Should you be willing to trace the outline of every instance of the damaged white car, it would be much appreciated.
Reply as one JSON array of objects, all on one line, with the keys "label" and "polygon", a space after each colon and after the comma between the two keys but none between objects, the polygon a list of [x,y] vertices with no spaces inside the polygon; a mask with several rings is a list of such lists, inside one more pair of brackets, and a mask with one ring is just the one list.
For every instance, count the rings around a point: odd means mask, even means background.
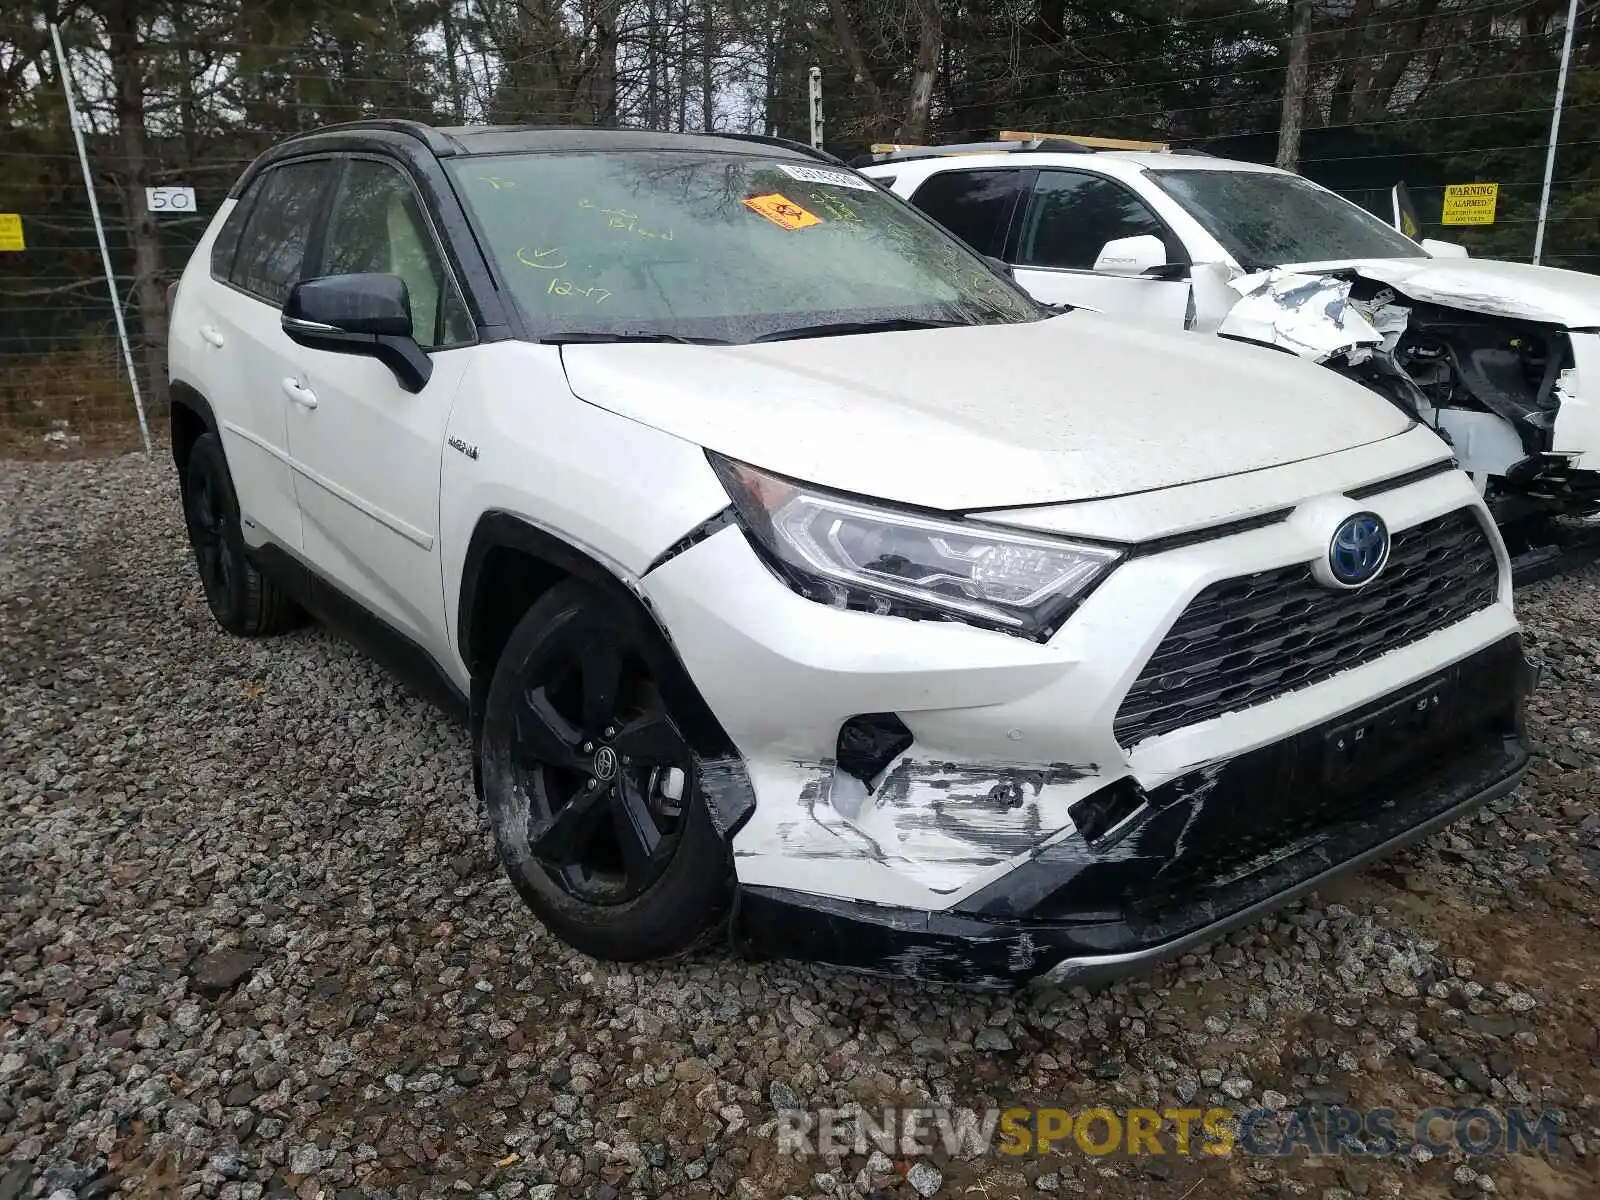
[{"label": "damaged white car", "polygon": [[1041,301],[1085,307],[1165,328],[1185,328],[1273,346],[1324,364],[1373,387],[1446,438],[1503,525],[1527,517],[1593,513],[1600,505],[1600,276],[1520,263],[1469,259],[1457,245],[1409,239],[1364,209],[1297,175],[1266,166],[1183,152],[1086,152],[1069,142],[1005,142],[986,154],[951,147],[901,151],[864,170],[989,255],[1012,265],[1016,279]]},{"label": "damaged white car", "polygon": [[1508,556],[1480,497],[1437,437],[1370,391],[1282,354],[1139,329],[1089,313],[1049,314],[931,222],[812,150],[766,139],[583,129],[460,128],[375,120],[292,137],[254,161],[213,221],[177,287],[171,321],[172,443],[198,575],[215,621],[241,637],[283,632],[307,609],[343,630],[466,722],[486,813],[508,878],[548,931],[594,956],[632,961],[681,954],[709,940],[849,967],[985,986],[1123,973],[1216,936],[1512,790],[1527,767],[1523,700],[1533,681],[1513,611]]}]

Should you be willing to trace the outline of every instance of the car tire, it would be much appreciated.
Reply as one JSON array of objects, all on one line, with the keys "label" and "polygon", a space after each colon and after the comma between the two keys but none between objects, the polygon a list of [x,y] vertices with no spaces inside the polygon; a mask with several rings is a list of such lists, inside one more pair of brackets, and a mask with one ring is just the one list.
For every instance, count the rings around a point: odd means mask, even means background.
[{"label": "car tire", "polygon": [[190,450],[182,486],[183,508],[197,569],[208,606],[219,625],[228,632],[241,637],[261,637],[285,632],[303,621],[303,614],[284,590],[262,574],[250,560],[242,537],[237,499],[218,435],[208,432],[197,439]]},{"label": "car tire", "polygon": [[521,897],[546,927],[571,946],[599,959],[639,961],[679,956],[698,947],[725,924],[733,889],[732,857],[712,823],[701,792],[698,761],[674,722],[649,667],[655,631],[643,628],[635,615],[590,586],[573,580],[551,589],[521,618],[500,655],[488,689],[479,744],[484,800],[503,867]]}]

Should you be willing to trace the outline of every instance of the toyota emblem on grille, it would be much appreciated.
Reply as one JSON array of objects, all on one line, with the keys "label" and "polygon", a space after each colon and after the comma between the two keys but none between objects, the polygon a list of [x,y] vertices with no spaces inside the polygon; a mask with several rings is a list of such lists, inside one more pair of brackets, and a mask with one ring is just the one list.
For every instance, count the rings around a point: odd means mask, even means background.
[{"label": "toyota emblem on grille", "polygon": [[1357,587],[1369,582],[1380,573],[1387,561],[1391,546],[1388,530],[1381,518],[1374,513],[1364,512],[1346,518],[1334,532],[1328,548],[1328,567],[1333,580],[1342,587]]}]

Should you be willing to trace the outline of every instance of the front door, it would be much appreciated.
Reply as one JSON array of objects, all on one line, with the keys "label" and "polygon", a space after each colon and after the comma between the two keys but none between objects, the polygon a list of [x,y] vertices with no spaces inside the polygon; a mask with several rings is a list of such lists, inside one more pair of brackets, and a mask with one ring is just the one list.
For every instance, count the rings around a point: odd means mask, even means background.
[{"label": "front door", "polygon": [[297,347],[292,370],[280,381],[288,407],[288,431],[307,562],[320,574],[442,662],[450,661],[439,547],[439,480],[446,425],[467,361],[459,349],[474,343],[475,329],[454,280],[444,263],[431,221],[409,176],[395,163],[370,157],[347,160],[331,209],[316,275],[321,276],[374,272],[398,274],[407,284],[416,341],[433,358],[433,376],[419,393],[406,392],[388,368],[373,357]]},{"label": "front door", "polygon": [[1184,329],[1189,300],[1189,280],[1120,275],[1093,269],[1103,247],[1112,240],[1141,235],[1153,235],[1164,241],[1169,263],[1182,267],[1188,256],[1181,243],[1130,188],[1115,179],[1083,171],[1043,168],[1037,173],[1020,222],[1013,264],[1017,281],[1040,301],[1078,305],[1135,322],[1173,331]]}]

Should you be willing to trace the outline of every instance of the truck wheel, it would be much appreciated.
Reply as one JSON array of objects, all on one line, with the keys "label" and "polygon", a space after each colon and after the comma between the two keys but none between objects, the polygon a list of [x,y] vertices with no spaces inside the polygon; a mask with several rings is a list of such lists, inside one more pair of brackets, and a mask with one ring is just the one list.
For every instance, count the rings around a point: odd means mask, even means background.
[{"label": "truck wheel", "polygon": [[214,618],[224,630],[241,637],[259,637],[285,632],[301,622],[302,613],[286,593],[250,563],[240,529],[238,504],[220,442],[213,432],[198,437],[191,450],[181,489],[188,532],[204,594]]},{"label": "truck wheel", "polygon": [[487,693],[480,744],[485,803],[503,866],[518,892],[543,923],[571,946],[600,959],[639,961],[686,953],[720,925],[732,896],[732,863],[703,802],[697,761],[669,713],[643,653],[647,636],[635,617],[590,587],[574,580],[551,589],[521,618],[499,659]]}]

